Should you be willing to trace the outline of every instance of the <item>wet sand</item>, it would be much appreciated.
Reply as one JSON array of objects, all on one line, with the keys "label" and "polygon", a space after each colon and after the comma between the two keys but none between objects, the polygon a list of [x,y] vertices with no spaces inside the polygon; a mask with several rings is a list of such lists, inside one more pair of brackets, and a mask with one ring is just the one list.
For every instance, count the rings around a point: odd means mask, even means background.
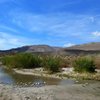
[{"label": "wet sand", "polygon": [[96,82],[98,83],[88,84],[82,84],[66,85],[62,86],[58,85],[59,86],[55,85],[47,86],[40,87],[36,88],[38,87],[17,87],[9,85],[0,84],[0,100],[100,100],[100,82]]}]

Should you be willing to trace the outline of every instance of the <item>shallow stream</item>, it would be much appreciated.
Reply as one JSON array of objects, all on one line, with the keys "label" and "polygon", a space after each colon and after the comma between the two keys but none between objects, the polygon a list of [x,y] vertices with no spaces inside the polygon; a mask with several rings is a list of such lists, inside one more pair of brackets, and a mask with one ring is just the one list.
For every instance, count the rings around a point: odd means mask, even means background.
[{"label": "shallow stream", "polygon": [[[0,83],[7,84],[15,85],[20,86],[36,86],[51,85],[62,85],[73,84],[88,83],[86,82],[90,83],[97,82],[95,81],[89,80],[79,81],[72,79],[57,79],[53,78],[41,77],[30,75],[26,75],[18,74],[11,70],[4,69],[3,67],[0,67]],[[39,83],[41,84],[36,84]]]}]

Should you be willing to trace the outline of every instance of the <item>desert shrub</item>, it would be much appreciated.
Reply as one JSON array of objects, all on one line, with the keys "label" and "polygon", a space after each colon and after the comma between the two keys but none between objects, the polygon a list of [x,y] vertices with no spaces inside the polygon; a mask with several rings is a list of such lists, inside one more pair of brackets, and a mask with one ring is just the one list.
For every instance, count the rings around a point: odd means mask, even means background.
[{"label": "desert shrub", "polygon": [[45,70],[47,70],[51,73],[59,72],[60,70],[60,59],[57,57],[49,57],[51,56],[47,57],[44,58],[42,63]]},{"label": "desert shrub", "polygon": [[4,65],[5,65],[9,68],[29,68],[42,67],[46,70],[52,73],[55,72],[59,72],[62,67],[68,67],[69,62],[68,61],[68,60],[62,57],[56,56],[49,56],[51,55],[47,56],[33,55],[29,53],[20,53],[18,54],[9,56],[3,57],[2,61]]},{"label": "desert shrub", "polygon": [[94,60],[95,64],[97,69],[100,69],[100,55],[99,55],[95,57]]},{"label": "desert shrub", "polygon": [[13,59],[13,56],[6,56],[4,57],[3,57],[1,61],[2,61],[2,64],[8,66],[9,68],[13,66],[14,62],[15,61],[11,59]]},{"label": "desert shrub", "polygon": [[29,53],[19,53],[21,54],[17,54],[12,56],[7,56],[2,59],[3,64],[9,67],[20,68],[29,68],[40,67],[41,65],[41,60],[39,56],[33,55]]},{"label": "desert shrub", "polygon": [[95,65],[93,60],[89,58],[85,57],[80,57],[82,58],[77,58],[73,63],[74,70],[77,72],[95,72]]},{"label": "desert shrub", "polygon": [[69,67],[69,63],[68,60],[65,59],[61,59],[60,62],[60,66],[61,68],[65,68]]}]

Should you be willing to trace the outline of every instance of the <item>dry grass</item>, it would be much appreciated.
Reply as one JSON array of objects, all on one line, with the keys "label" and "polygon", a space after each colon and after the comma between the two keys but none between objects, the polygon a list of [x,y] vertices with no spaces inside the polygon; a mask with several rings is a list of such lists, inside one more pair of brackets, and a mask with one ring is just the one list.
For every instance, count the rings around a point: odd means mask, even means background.
[{"label": "dry grass", "polygon": [[97,69],[100,69],[100,55],[99,55],[95,57],[94,61]]}]

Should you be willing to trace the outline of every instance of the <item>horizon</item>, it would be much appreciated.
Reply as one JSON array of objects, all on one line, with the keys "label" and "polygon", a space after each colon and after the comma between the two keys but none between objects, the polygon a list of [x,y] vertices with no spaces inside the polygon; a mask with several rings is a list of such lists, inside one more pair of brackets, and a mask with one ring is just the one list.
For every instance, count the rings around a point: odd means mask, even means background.
[{"label": "horizon", "polygon": [[62,47],[68,47],[76,45],[84,44],[94,42],[100,42],[100,27],[99,29],[100,23],[100,6],[99,8],[100,1],[96,0],[32,0],[28,1],[26,0],[0,0],[0,46],[0,50],[7,50],[13,48],[15,48],[28,45],[41,45],[43,44],[51,46]]},{"label": "horizon", "polygon": [[37,44],[31,45],[33,44],[29,45],[24,45],[16,47],[14,47],[6,49],[0,49],[0,51],[4,51],[13,49],[20,48],[28,46],[47,46],[60,48],[66,48],[75,46],[79,46],[89,44],[96,43],[100,43],[100,42],[87,42],[89,43],[75,44],[77,45],[66,46],[68,47],[64,46],[66,47],[62,46],[56,46],[44,44]]}]

